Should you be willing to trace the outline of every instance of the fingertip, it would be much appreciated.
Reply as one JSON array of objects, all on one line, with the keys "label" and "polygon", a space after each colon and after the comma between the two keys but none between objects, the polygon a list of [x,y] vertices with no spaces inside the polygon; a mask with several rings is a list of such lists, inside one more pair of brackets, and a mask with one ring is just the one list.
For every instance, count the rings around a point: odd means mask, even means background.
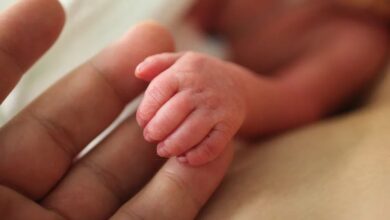
[{"label": "fingertip", "polygon": [[148,142],[151,143],[155,143],[157,142],[151,135],[148,129],[146,127],[143,132],[144,139]]},{"label": "fingertip", "polygon": [[143,79],[143,77],[142,73],[144,69],[144,65],[142,61],[140,64],[138,64],[135,70],[135,73],[134,73],[137,78],[142,79]]},{"label": "fingertip", "polygon": [[169,152],[166,150],[165,146],[166,145],[162,142],[158,144],[157,147],[157,154],[161,157],[165,158],[169,158],[170,156]]},{"label": "fingertip", "polygon": [[136,69],[135,70],[135,76],[140,79],[149,82],[151,81],[160,74],[167,68],[161,63],[157,61],[159,61],[158,59],[159,55],[154,55],[147,58],[137,65]]},{"label": "fingertip", "polygon": [[188,160],[186,156],[184,155],[180,156],[178,156],[177,159],[180,163],[187,164],[188,164]]},{"label": "fingertip", "polygon": [[136,119],[137,123],[141,128],[145,128],[145,127],[147,123],[140,115],[141,115],[141,111],[138,109],[136,113]]},{"label": "fingertip", "polygon": [[216,159],[219,155],[208,148],[208,146],[206,146],[200,145],[186,154],[187,160],[188,160],[188,164],[192,166],[202,166],[207,164],[211,162]]},{"label": "fingertip", "polygon": [[149,57],[146,59],[138,64],[135,70],[135,76],[138,78],[147,82],[149,82],[155,77],[159,74],[158,72],[153,69],[153,62],[150,61],[151,58]]}]

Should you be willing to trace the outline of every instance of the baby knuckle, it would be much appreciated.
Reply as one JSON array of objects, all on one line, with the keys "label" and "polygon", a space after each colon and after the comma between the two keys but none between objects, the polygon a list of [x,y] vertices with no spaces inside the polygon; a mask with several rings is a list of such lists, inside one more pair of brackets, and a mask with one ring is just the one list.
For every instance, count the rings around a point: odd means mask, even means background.
[{"label": "baby knuckle", "polygon": [[181,106],[185,109],[188,109],[193,110],[196,106],[196,101],[195,101],[193,96],[187,95],[189,96],[185,96],[182,100]]},{"label": "baby knuckle", "polygon": [[204,86],[200,85],[198,86],[192,86],[189,90],[189,95],[192,97],[202,96],[203,98],[204,93],[205,95],[206,89]]},{"label": "baby knuckle", "polygon": [[203,105],[206,109],[210,111],[214,111],[218,109],[221,105],[221,101],[215,97],[212,96],[203,100]]},{"label": "baby knuckle", "polygon": [[147,90],[145,92],[145,97],[152,99],[150,100],[156,103],[160,103],[163,96],[163,93],[159,87],[154,85],[155,84],[151,84]]},{"label": "baby knuckle", "polygon": [[191,51],[187,51],[189,52],[185,52],[183,56],[183,59],[190,60],[195,60],[200,58],[204,56],[203,55],[197,52]]},{"label": "baby knuckle", "polygon": [[187,66],[190,71],[199,72],[199,70],[201,70],[207,65],[208,61],[209,60],[207,56],[199,53],[193,52],[188,52],[184,54],[183,59]]}]

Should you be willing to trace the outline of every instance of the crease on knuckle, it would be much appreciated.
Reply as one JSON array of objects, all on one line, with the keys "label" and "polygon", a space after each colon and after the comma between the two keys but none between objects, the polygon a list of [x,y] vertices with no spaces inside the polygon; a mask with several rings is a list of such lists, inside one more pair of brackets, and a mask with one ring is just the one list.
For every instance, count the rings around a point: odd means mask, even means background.
[{"label": "crease on knuckle", "polygon": [[204,55],[199,53],[193,52],[188,52],[184,54],[183,59],[186,63],[188,68],[188,70],[196,71],[200,71],[204,69],[208,62],[208,58]]},{"label": "crease on knuckle", "polygon": [[14,69],[18,76],[20,76],[24,73],[25,67],[19,63],[14,54],[10,52],[10,50],[3,45],[0,45],[0,56],[4,58],[6,60],[8,60],[8,63],[10,67]]},{"label": "crease on knuckle", "polygon": [[119,213],[123,215],[126,219],[133,220],[146,220],[146,217],[145,217],[141,214],[136,211],[132,206],[126,206],[119,210]]},{"label": "crease on knuckle", "polygon": [[208,64],[208,58],[205,56],[197,53],[191,52],[186,52],[178,63],[176,63],[174,67],[174,71],[171,72],[172,74],[180,84],[187,85],[193,85],[199,75],[201,73],[205,72],[204,70]]},{"label": "crease on knuckle", "polygon": [[[3,185],[0,185],[0,216],[4,219],[16,219],[16,215],[21,213],[17,213],[21,211],[24,215],[26,213],[28,216],[28,209],[23,209],[23,207],[26,208],[25,206],[31,207],[31,203],[34,201],[22,201],[26,203],[27,204],[21,204],[20,198],[22,195],[18,192],[10,188]],[[45,207],[45,209],[42,209],[41,216],[39,216],[43,219],[62,220],[64,220],[71,219],[63,215],[55,210],[51,210]]]},{"label": "crease on knuckle", "polygon": [[128,100],[125,99],[120,93],[113,85],[107,77],[107,75],[112,75],[109,71],[105,70],[104,70],[97,65],[93,60],[91,60],[87,62],[87,65],[92,69],[93,73],[94,73],[100,78],[103,83],[107,85],[112,92],[115,97],[118,100],[123,104],[127,104]]},{"label": "crease on knuckle", "polygon": [[209,96],[207,97],[209,98],[205,98],[203,104],[203,105],[206,109],[210,111],[214,111],[221,107],[221,101],[219,99],[215,98],[216,97],[211,95]]},{"label": "crease on knuckle", "polygon": [[79,164],[82,168],[83,167],[89,171],[99,180],[103,187],[109,191],[118,201],[120,203],[124,202],[125,201],[127,197],[125,188],[121,186],[120,181],[114,174],[97,163],[91,160],[83,159],[85,160],[80,160]]},{"label": "crease on knuckle", "polygon": [[50,139],[54,142],[56,146],[62,150],[66,154],[69,159],[72,159],[78,152],[78,145],[76,144],[74,139],[68,130],[62,125],[54,120],[35,112],[32,110],[27,109],[26,113],[30,119],[31,118],[34,121],[43,129]]},{"label": "crease on knuckle", "polygon": [[188,198],[191,203],[194,207],[198,207],[198,208],[202,207],[202,202],[193,194],[188,190],[190,188],[184,179],[177,175],[173,172],[168,170],[164,170],[164,169],[160,171],[162,173],[160,173],[169,183],[167,184],[171,184],[172,188],[172,189],[181,191],[187,195],[189,195],[185,198]]},{"label": "crease on knuckle", "polygon": [[160,88],[152,82],[149,87],[145,92],[145,97],[147,97],[151,100],[150,101],[155,103],[155,105],[157,105],[161,104],[161,98],[165,96],[164,95]]}]

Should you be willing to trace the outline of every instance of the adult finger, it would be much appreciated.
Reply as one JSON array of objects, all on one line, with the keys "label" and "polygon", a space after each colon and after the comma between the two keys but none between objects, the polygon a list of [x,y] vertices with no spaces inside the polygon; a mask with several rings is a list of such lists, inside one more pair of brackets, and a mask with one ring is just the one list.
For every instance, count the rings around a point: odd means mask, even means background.
[{"label": "adult finger", "polygon": [[62,216],[50,210],[48,210],[40,206],[36,203],[30,199],[9,188],[0,185],[0,213],[1,219],[12,220],[22,220],[26,219],[33,220],[66,220]]},{"label": "adult finger", "polygon": [[26,0],[19,1],[7,10],[0,14],[0,99],[0,104],[19,80],[24,72],[54,43],[62,29],[65,19],[64,12],[58,1],[54,0]]},{"label": "adult finger", "polygon": [[133,73],[136,65],[146,57],[156,53],[173,50],[173,45],[171,37],[166,30],[153,23],[145,23],[134,28],[122,39],[110,46],[95,57],[60,81],[24,110],[15,118],[2,128],[0,135],[0,183],[14,188],[24,193],[34,199],[40,199],[60,180],[71,164],[75,155],[109,125],[118,115],[129,101],[143,91],[145,83],[135,78]]},{"label": "adult finger", "polygon": [[194,219],[199,211],[219,185],[231,161],[233,153],[231,145],[221,156],[214,161],[204,166],[195,168],[196,167],[186,166],[174,159],[170,159],[160,170],[143,190],[138,193],[135,197],[121,207],[113,217],[112,220],[137,219],[143,219],[147,220],[158,219]]},{"label": "adult finger", "polygon": [[49,209],[55,211],[68,219],[92,219],[97,220],[102,219],[107,219],[125,202],[141,189],[150,179],[153,175],[160,167],[164,161],[155,154],[154,147],[147,143],[143,139],[141,130],[133,116],[131,119],[126,120],[101,143],[97,146],[89,153],[75,164],[57,187],[43,200],[42,204]]}]

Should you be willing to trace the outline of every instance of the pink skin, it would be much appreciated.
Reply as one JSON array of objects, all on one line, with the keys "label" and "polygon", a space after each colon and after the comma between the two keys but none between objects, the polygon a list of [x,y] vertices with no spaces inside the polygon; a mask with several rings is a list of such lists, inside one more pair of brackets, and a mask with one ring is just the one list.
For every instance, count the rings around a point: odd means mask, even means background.
[{"label": "pink skin", "polygon": [[[228,1],[224,7],[209,5],[214,1],[199,1],[207,6],[198,8],[202,13],[194,13],[195,17],[200,16],[200,23],[213,28],[226,37],[233,55],[234,64],[196,53],[168,53],[151,56],[138,66],[136,76],[151,83],[146,91],[144,99],[137,113],[137,120],[143,129],[146,141],[158,143],[158,155],[165,157],[178,157],[179,161],[193,165],[202,165],[212,160],[218,156],[238,130],[240,135],[256,138],[304,125],[317,120],[337,110],[377,75],[379,69],[386,61],[389,43],[387,27],[384,23],[373,17],[359,18],[352,13],[343,13],[329,1],[309,1],[300,7],[271,15],[268,9],[279,11],[283,7],[283,1],[259,1],[255,0],[235,1]],[[210,18],[202,20],[208,13]],[[216,3],[225,1],[215,0]],[[266,13],[259,13],[261,9]],[[217,13],[218,9],[224,9]]]},{"label": "pink skin", "polygon": [[162,157],[178,157],[179,161],[193,165],[202,165],[217,158],[237,131],[242,135],[249,137],[259,137],[303,125],[317,120],[335,110],[344,102],[357,93],[369,81],[375,77],[378,69],[384,63],[387,53],[388,39],[387,32],[375,26],[363,24],[348,19],[330,22],[328,27],[334,30],[322,38],[321,44],[308,50],[303,58],[283,68],[272,77],[257,74],[235,64],[192,52],[182,54],[172,53],[155,55],[148,58],[137,67],[136,76],[146,81],[151,81],[137,113],[137,121],[143,129],[146,141],[158,143],[157,152]]},{"label": "pink skin", "polygon": [[177,156],[179,161],[197,166],[205,164],[217,158],[237,132],[245,119],[246,107],[244,92],[241,88],[239,76],[235,71],[234,65],[205,55],[190,52],[186,53],[165,53],[152,56],[148,58],[137,67],[136,76],[144,80],[151,82],[145,93],[145,96],[137,112],[137,120],[140,126],[144,128],[144,138],[150,142],[157,142],[157,152],[159,156],[167,158]]}]

